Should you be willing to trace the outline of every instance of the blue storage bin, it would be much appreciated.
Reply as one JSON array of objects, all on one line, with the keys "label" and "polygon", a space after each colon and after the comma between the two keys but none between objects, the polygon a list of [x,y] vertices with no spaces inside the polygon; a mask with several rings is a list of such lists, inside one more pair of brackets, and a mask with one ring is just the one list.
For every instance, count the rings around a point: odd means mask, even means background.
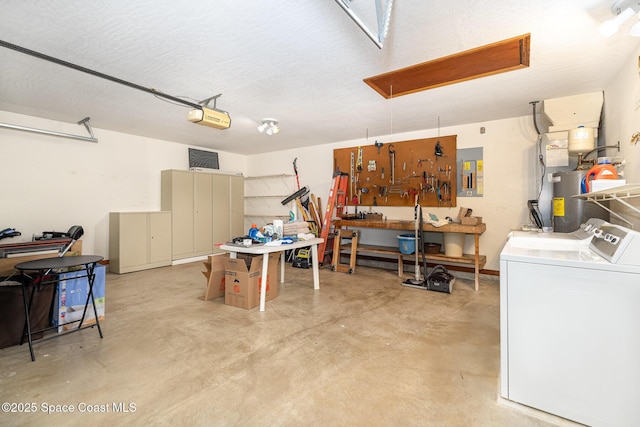
[{"label": "blue storage bin", "polygon": [[402,235],[398,235],[397,237],[399,245],[399,249],[401,253],[406,254],[411,254],[415,252],[415,234],[404,234]]}]

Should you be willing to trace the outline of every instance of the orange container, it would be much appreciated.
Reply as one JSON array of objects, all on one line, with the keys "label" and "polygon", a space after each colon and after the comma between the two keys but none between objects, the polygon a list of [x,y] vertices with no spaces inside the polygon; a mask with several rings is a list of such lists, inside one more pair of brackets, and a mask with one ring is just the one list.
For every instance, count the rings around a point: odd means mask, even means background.
[{"label": "orange container", "polygon": [[613,165],[609,164],[597,164],[592,167],[587,173],[585,177],[585,188],[587,193],[590,192],[590,180],[614,179],[618,179],[618,175],[616,170]]}]

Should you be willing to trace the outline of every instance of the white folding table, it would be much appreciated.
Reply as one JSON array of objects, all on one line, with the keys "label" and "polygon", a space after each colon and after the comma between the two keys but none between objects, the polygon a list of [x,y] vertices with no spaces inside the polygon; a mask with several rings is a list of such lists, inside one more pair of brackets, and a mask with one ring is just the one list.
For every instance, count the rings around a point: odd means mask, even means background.
[{"label": "white folding table", "polygon": [[[282,253],[287,250],[296,249],[306,247],[311,247],[312,255],[312,266],[314,285],[314,289],[319,289],[319,273],[318,250],[318,245],[324,241],[320,237],[307,240],[302,240],[288,244],[273,245],[255,244],[250,246],[246,246],[239,244],[225,244],[220,246],[221,249],[230,253],[231,258],[236,258],[238,253],[243,253],[257,255],[263,255],[262,273],[262,277],[266,278],[268,274],[268,262],[270,253],[281,252],[281,283],[284,282],[285,261],[282,257]],[[266,286],[262,286],[260,293],[260,311],[265,311]]]}]

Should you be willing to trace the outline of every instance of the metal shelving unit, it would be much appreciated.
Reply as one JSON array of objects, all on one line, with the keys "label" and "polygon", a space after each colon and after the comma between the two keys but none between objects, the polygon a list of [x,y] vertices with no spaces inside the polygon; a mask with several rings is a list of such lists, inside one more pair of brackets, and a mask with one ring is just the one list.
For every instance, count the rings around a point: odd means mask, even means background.
[{"label": "metal shelving unit", "polygon": [[610,189],[577,195],[571,196],[573,197],[582,199],[586,201],[595,203],[599,206],[607,211],[612,215],[628,224],[633,228],[633,224],[621,215],[609,207],[602,204],[605,202],[615,201],[625,206],[636,213],[640,214],[640,208],[633,205],[626,201],[627,200],[640,197],[640,184],[627,184],[627,185],[616,187]]},{"label": "metal shelving unit", "polygon": [[250,176],[245,177],[246,182],[247,181],[260,180],[273,179],[284,179],[293,177],[296,175],[290,174],[276,174],[272,175]]},{"label": "metal shelving unit", "polygon": [[245,222],[246,228],[252,223],[270,223],[274,218],[283,219],[289,218],[289,211],[294,209],[293,202],[287,205],[282,205],[280,202],[295,192],[295,183],[293,174],[276,174],[274,175],[253,176],[245,177]]}]

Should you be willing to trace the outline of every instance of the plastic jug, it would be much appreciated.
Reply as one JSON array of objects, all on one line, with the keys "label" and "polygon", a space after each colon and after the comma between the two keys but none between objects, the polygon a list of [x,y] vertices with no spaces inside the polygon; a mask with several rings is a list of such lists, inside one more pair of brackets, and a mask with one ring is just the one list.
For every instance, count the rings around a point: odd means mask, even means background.
[{"label": "plastic jug", "polygon": [[249,228],[248,236],[252,238],[254,240],[258,240],[258,237],[259,229],[258,229],[256,224],[252,224],[250,230]]},{"label": "plastic jug", "polygon": [[610,164],[597,164],[592,167],[587,173],[584,179],[584,189],[586,193],[590,192],[590,180],[614,179],[618,179],[618,175],[616,170],[614,166]]}]

